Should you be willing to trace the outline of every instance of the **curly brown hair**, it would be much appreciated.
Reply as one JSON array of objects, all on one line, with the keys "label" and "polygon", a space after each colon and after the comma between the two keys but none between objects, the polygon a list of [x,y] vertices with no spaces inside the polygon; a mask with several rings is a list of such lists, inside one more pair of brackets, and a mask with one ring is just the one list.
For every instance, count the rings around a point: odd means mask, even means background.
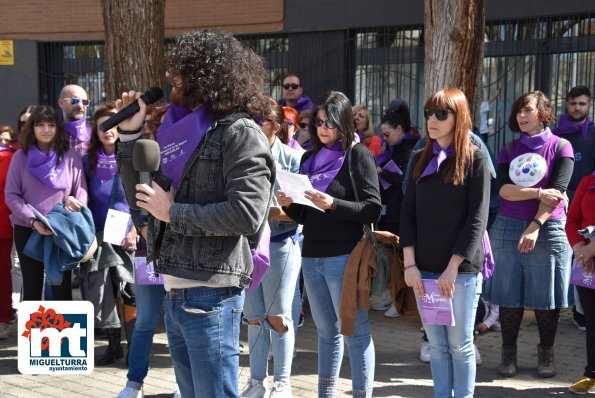
[{"label": "curly brown hair", "polygon": [[36,141],[34,129],[35,125],[42,122],[48,122],[56,125],[56,134],[53,143],[53,148],[56,149],[58,156],[58,164],[60,163],[64,153],[69,150],[69,142],[65,131],[63,125],[54,109],[48,105],[39,105],[34,108],[31,115],[23,128],[23,132],[19,136],[21,148],[26,154],[31,147],[31,146],[36,144]]},{"label": "curly brown hair", "polygon": [[262,119],[266,118],[270,108],[269,100],[265,93],[266,74],[263,60],[250,49],[241,44],[237,39],[230,34],[222,33],[209,30],[201,30],[180,35],[177,39],[171,54],[167,60],[166,68],[171,77],[179,77],[182,83],[181,92],[181,105],[193,109],[203,104],[208,104],[210,110],[219,117],[234,112],[245,112]]},{"label": "curly brown hair", "polygon": [[113,102],[109,102],[96,110],[93,115],[92,128],[92,132],[87,151],[87,155],[89,160],[89,167],[91,174],[95,173],[97,162],[97,149],[103,146],[99,138],[99,125],[98,120],[103,117],[109,117],[115,115],[117,112],[115,104]]}]

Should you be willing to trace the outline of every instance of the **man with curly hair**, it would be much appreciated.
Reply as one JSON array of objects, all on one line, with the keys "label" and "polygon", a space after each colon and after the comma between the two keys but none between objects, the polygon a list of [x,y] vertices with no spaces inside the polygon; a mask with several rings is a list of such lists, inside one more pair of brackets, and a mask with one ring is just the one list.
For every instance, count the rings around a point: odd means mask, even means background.
[{"label": "man with curly hair", "polygon": [[132,164],[133,145],[140,136],[146,108],[138,92],[123,93],[118,108],[138,100],[141,111],[119,125],[120,137],[117,152],[120,174],[131,206],[145,208],[149,214],[147,228],[141,227],[141,234],[147,234],[148,250],[147,261],[154,261],[156,271],[164,275],[166,294],[165,305],[165,320],[170,351],[178,384],[183,397],[238,397],[239,331],[245,288],[249,283],[252,267],[251,248],[255,247],[262,231],[271,198],[271,186],[274,179],[274,163],[266,138],[252,118],[265,119],[269,108],[268,100],[264,93],[265,71],[262,59],[230,35],[204,30],[184,34],[178,37],[171,55],[167,61],[167,78],[172,86],[171,105],[157,134],[161,152],[160,181],[171,180],[171,190],[166,190],[163,183],[139,184],[139,177]]}]

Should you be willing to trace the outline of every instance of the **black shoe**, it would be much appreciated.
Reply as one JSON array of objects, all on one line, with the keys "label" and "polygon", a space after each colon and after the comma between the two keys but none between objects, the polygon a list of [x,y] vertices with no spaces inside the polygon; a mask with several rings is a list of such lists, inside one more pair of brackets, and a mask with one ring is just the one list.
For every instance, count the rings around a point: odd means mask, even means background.
[{"label": "black shoe", "polygon": [[578,330],[582,331],[586,331],[586,319],[585,315],[580,313],[577,311],[575,306],[573,309],[573,321],[572,323],[576,326]]},{"label": "black shoe", "polygon": [[104,366],[112,364],[115,360],[120,359],[124,357],[123,350],[121,343],[121,328],[110,328],[105,330],[108,341],[108,346],[103,354],[96,362],[96,366]]},{"label": "black shoe", "polygon": [[115,360],[123,358],[123,349],[120,343],[114,346],[110,345],[109,344],[102,356],[97,360],[96,365],[99,366],[106,366],[112,364]]}]

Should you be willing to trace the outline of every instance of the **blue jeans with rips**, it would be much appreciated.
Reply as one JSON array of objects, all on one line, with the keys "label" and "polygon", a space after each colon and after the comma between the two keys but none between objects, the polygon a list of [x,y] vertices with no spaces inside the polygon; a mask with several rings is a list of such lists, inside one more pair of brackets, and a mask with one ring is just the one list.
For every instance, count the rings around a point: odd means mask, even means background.
[{"label": "blue jeans with rips", "polygon": [[184,289],[173,289],[167,292],[165,302],[165,321],[170,352],[179,389],[183,397],[238,397],[239,359],[239,338],[242,309],[244,301],[244,289],[233,287],[218,288],[202,287]]},{"label": "blue jeans with rips", "polygon": [[133,388],[140,389],[148,372],[154,333],[156,329],[161,313],[165,291],[162,285],[142,285],[136,284],[136,301],[137,315],[128,356],[129,365],[127,377],[128,381],[126,386]]},{"label": "blue jeans with rips", "polygon": [[318,397],[335,397],[340,368],[343,356],[343,339],[348,345],[351,370],[353,397],[372,397],[375,363],[375,351],[368,321],[368,310],[357,310],[353,336],[343,336],[340,332],[340,307],[344,272],[349,254],[340,256],[319,258],[302,258],[302,269],[313,319],[316,325],[318,334]]},{"label": "blue jeans with rips", "polygon": [[[476,365],[474,345],[474,323],[478,302],[482,287],[482,273],[459,273],[455,283],[455,293],[452,301],[455,326],[450,326],[423,324],[430,346],[430,361],[432,376],[434,384],[434,394],[435,398],[453,397],[458,398],[472,398],[474,394],[476,370]],[[441,274],[422,272],[422,278],[427,279],[437,279]],[[420,299],[416,294],[418,309],[421,314]]]},{"label": "blue jeans with rips", "polygon": [[[248,325],[248,336],[250,356],[250,371],[252,379],[263,380],[267,377],[268,352],[271,345],[274,362],[274,382],[289,383],[295,339],[292,317],[292,304],[300,269],[300,250],[297,241],[290,237],[283,242],[270,242],[270,267],[263,279],[260,286],[253,291],[246,293],[244,309],[244,319],[260,321],[260,325]],[[283,333],[276,332],[265,318],[268,316],[281,317],[288,330]]]}]

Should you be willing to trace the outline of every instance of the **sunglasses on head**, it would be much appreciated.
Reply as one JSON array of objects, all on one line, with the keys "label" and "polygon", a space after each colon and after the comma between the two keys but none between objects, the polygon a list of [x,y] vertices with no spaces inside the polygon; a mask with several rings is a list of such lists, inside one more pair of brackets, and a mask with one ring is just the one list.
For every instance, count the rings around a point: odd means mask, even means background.
[{"label": "sunglasses on head", "polygon": [[446,109],[436,110],[438,109],[424,109],[424,117],[427,121],[431,116],[435,115],[436,119],[439,121],[443,121],[447,119],[449,113],[454,113],[453,111]]},{"label": "sunglasses on head", "polygon": [[300,84],[292,83],[291,84],[287,83],[285,84],[283,84],[282,87],[287,90],[291,88],[291,89],[295,90],[302,86]]},{"label": "sunglasses on head", "polygon": [[315,119],[314,121],[314,125],[317,127],[322,127],[323,125],[326,126],[327,129],[335,129],[336,127],[333,123],[328,120]]},{"label": "sunglasses on head", "polygon": [[83,106],[87,106],[89,105],[89,101],[85,99],[73,98],[65,98],[63,99],[69,101],[71,105],[78,105],[81,101]]}]

